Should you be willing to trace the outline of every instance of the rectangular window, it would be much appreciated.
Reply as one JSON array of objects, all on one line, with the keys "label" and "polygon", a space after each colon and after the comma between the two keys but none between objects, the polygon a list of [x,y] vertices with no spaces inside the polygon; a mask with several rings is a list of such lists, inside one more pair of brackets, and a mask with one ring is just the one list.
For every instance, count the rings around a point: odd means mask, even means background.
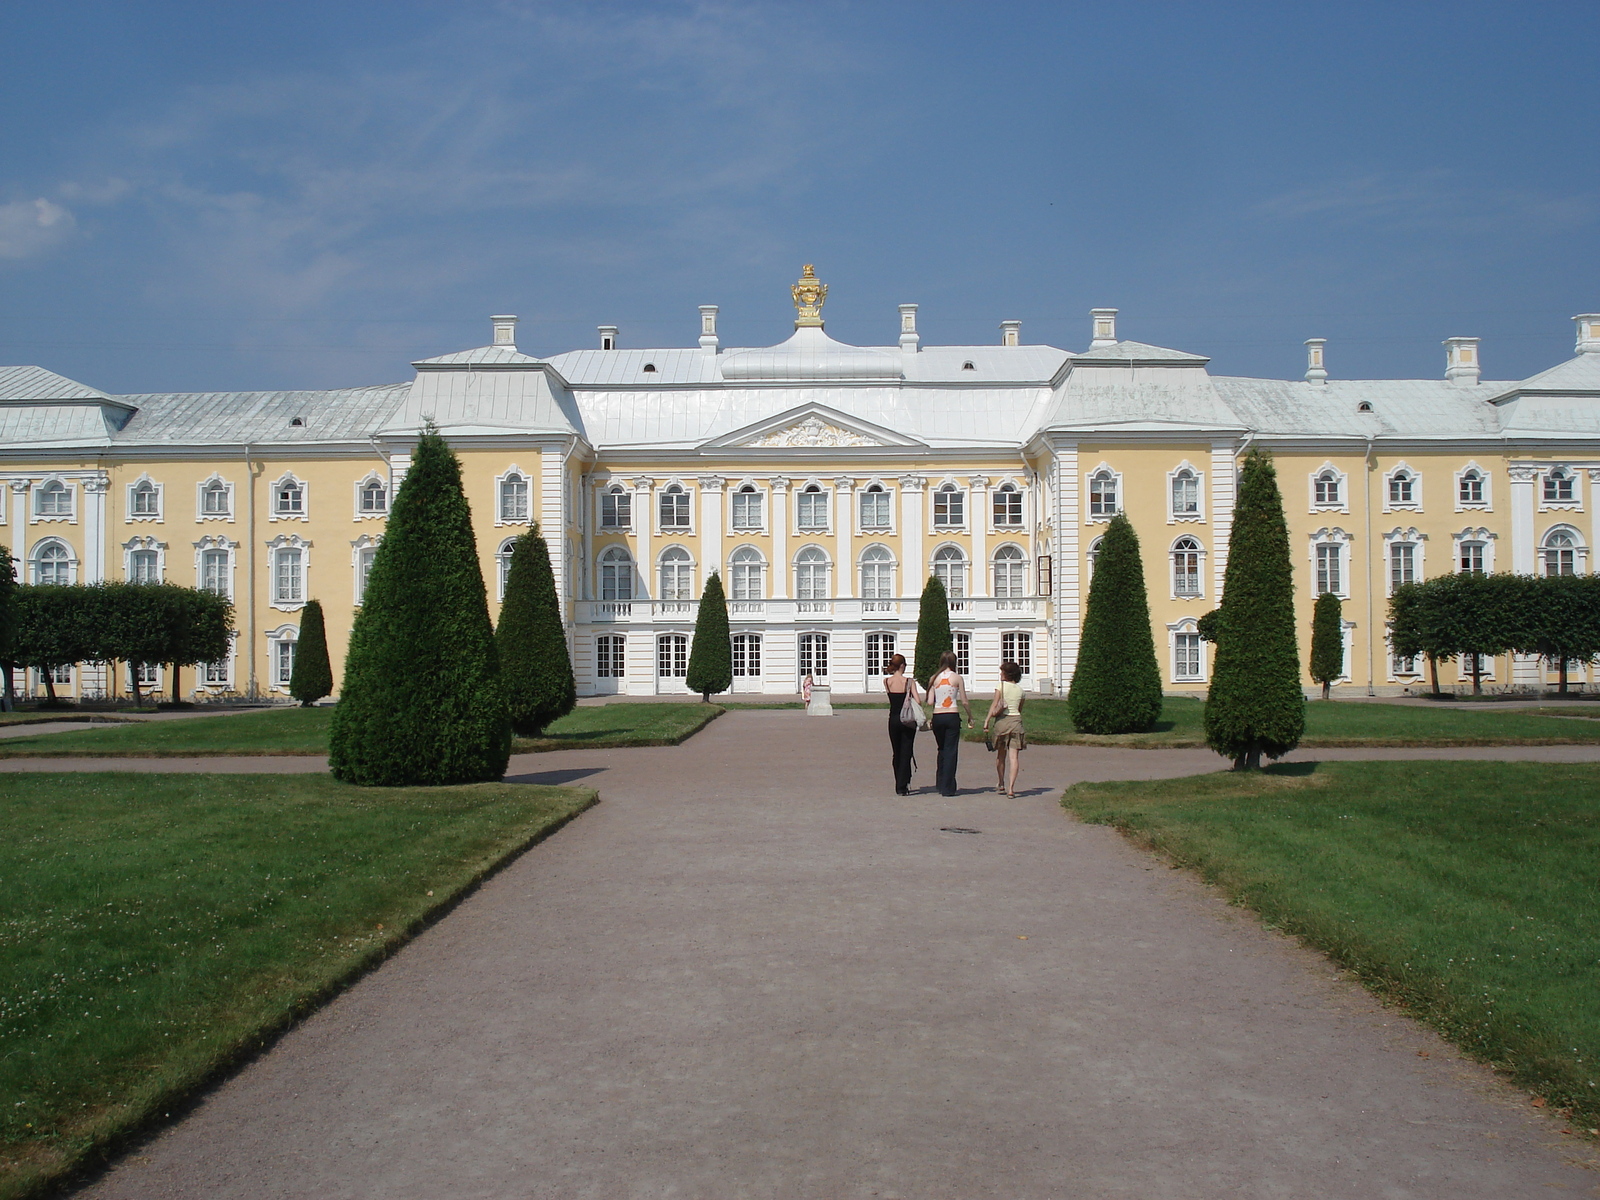
[{"label": "rectangular window", "polygon": [[1175,516],[1199,514],[1199,482],[1197,477],[1185,469],[1172,478],[1172,500],[1173,512]]},{"label": "rectangular window", "polygon": [[825,531],[829,524],[828,504],[829,494],[820,490],[809,490],[799,493],[797,499],[797,521],[800,529],[808,531]]},{"label": "rectangular window", "polygon": [[876,677],[884,675],[887,671],[889,660],[895,652],[895,635],[887,632],[876,632],[867,634],[866,643],[866,673],[868,677]]},{"label": "rectangular window", "polygon": [[296,642],[288,639],[281,639],[274,642],[274,680],[277,685],[288,686],[292,679]]},{"label": "rectangular window", "polygon": [[1000,598],[1019,598],[1025,596],[1025,561],[1019,554],[1015,557],[1009,557],[1003,550],[994,560],[995,597]]},{"label": "rectangular window", "polygon": [[159,516],[159,493],[155,487],[147,483],[135,487],[132,494],[132,513],[136,516]]},{"label": "rectangular window", "polygon": [[529,520],[529,484],[527,479],[519,474],[513,472],[500,481],[500,521],[505,522],[520,522]]},{"label": "rectangular window", "polygon": [[1569,503],[1575,501],[1575,477],[1564,469],[1556,469],[1544,476],[1543,496],[1546,503]]},{"label": "rectangular window", "polygon": [[957,657],[957,672],[965,677],[971,673],[971,634],[966,632],[954,632],[953,637],[953,649]]},{"label": "rectangular window", "polygon": [[732,498],[732,527],[736,530],[759,530],[762,526],[762,494],[752,490],[735,492]]},{"label": "rectangular window", "polygon": [[160,670],[158,664],[142,663],[136,666],[138,684],[144,688],[151,688],[159,686],[160,678]]},{"label": "rectangular window", "polygon": [[1202,677],[1201,662],[1201,637],[1195,633],[1178,633],[1174,639],[1174,679],[1183,680],[1195,680]]},{"label": "rectangular window", "polygon": [[1396,652],[1391,655],[1391,673],[1397,676],[1410,676],[1419,674],[1417,667],[1417,655],[1404,655]]},{"label": "rectangular window", "polygon": [[1484,503],[1483,478],[1473,470],[1461,475],[1460,482],[1460,502],[1464,505],[1475,505]]},{"label": "rectangular window", "polygon": [[1022,501],[1022,493],[1014,488],[1005,486],[993,494],[993,524],[998,527],[1019,527],[1023,524]]},{"label": "rectangular window", "polygon": [[1031,654],[1032,634],[1025,632],[1008,632],[1001,635],[1001,654],[1002,662],[1008,661],[1017,663],[1024,675],[1031,674]]},{"label": "rectangular window", "polygon": [[860,495],[861,524],[863,529],[888,529],[891,523],[890,494],[880,489],[870,489]]},{"label": "rectangular window", "polygon": [[1408,543],[1396,543],[1390,546],[1390,582],[1391,590],[1416,581],[1415,560],[1415,545]]},{"label": "rectangular window", "polygon": [[802,677],[810,675],[816,678],[826,678],[828,674],[828,635],[820,633],[806,633],[799,636],[799,672]]},{"label": "rectangular window", "polygon": [[201,497],[202,516],[216,516],[225,517],[230,514],[230,491],[227,485],[215,481],[203,489]]},{"label": "rectangular window", "polygon": [[376,547],[363,547],[358,550],[356,563],[357,581],[357,603],[363,601],[376,551]]},{"label": "rectangular window", "polygon": [[1466,573],[1485,573],[1485,545],[1480,542],[1461,542],[1459,551],[1460,571]]},{"label": "rectangular window", "polygon": [[1332,471],[1326,471],[1315,478],[1315,503],[1319,506],[1335,506],[1340,505],[1340,477]]},{"label": "rectangular window", "polygon": [[201,587],[220,596],[230,597],[229,551],[220,549],[209,549],[201,553]]},{"label": "rectangular window", "polygon": [[[202,664],[200,668],[202,684],[208,686],[225,686],[229,684],[229,661],[227,658],[213,662]],[[293,660],[291,651],[289,666],[289,675],[284,678],[285,686],[292,675]]]},{"label": "rectangular window", "polygon": [[[1197,597],[1201,595],[1200,552],[1187,546],[1180,544],[1179,548],[1173,551],[1174,591],[1175,595],[1181,597]],[[1184,539],[1184,541],[1192,544],[1192,539]]]},{"label": "rectangular window", "polygon": [[894,596],[893,583],[893,562],[875,559],[870,559],[862,563],[862,598],[871,600],[889,599]]},{"label": "rectangular window", "polygon": [[[48,669],[48,674],[51,682],[58,686],[71,686],[73,679],[73,664],[61,664]],[[43,672],[40,677],[43,678]]]},{"label": "rectangular window", "polygon": [[680,489],[674,488],[662,493],[660,497],[660,524],[663,529],[686,529],[690,527],[690,511],[688,494]]},{"label": "rectangular window", "polygon": [[303,552],[299,548],[287,547],[274,552],[274,601],[281,603],[300,603],[303,598]]},{"label": "rectangular window", "polygon": [[40,516],[70,516],[72,512],[72,492],[60,482],[50,482],[40,489],[37,494],[37,511]]},{"label": "rectangular window", "polygon": [[625,674],[624,661],[625,639],[622,635],[601,635],[596,640],[597,674],[599,678],[622,678]]},{"label": "rectangular window", "polygon": [[662,636],[658,641],[658,675],[664,678],[683,678],[687,672],[688,650],[689,641],[687,635],[673,634]]},{"label": "rectangular window", "polygon": [[761,655],[762,647],[762,638],[760,634],[743,633],[732,636],[732,676],[746,678],[760,677],[762,673]]},{"label": "rectangular window", "polygon": [[951,487],[944,487],[934,492],[934,509],[933,524],[935,528],[954,528],[963,526],[965,522],[964,509],[965,493]]},{"label": "rectangular window", "polygon": [[1316,592],[1318,596],[1328,593],[1343,595],[1341,549],[1337,544],[1324,544],[1316,546]]},{"label": "rectangular window", "polygon": [[132,582],[148,584],[161,582],[160,577],[158,552],[154,550],[137,550],[130,553],[130,578]]},{"label": "rectangular window", "polygon": [[1091,517],[1111,518],[1118,512],[1117,483],[1115,476],[1107,471],[1100,471],[1092,477],[1090,483],[1089,511]]},{"label": "rectangular window", "polygon": [[601,524],[603,528],[631,528],[631,495],[624,491],[613,490],[603,493],[601,503]]}]

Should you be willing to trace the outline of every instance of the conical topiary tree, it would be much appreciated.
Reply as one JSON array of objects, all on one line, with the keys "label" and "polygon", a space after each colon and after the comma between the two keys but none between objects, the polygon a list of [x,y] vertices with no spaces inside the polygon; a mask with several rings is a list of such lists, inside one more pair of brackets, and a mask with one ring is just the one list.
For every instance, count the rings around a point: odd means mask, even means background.
[{"label": "conical topiary tree", "polygon": [[709,702],[711,695],[729,689],[732,679],[731,642],[728,614],[723,586],[718,572],[713,571],[707,580],[699,606],[694,636],[687,667],[685,683],[689,691],[701,693],[703,701]]},{"label": "conical topiary tree", "polygon": [[385,535],[372,564],[362,605],[354,625],[339,702],[334,710],[330,740],[330,770],[343,782],[382,786],[434,785],[497,779],[504,775],[510,751],[511,729],[488,606],[458,460],[431,426],[420,437],[406,478],[395,499]]},{"label": "conical topiary tree", "polygon": [[1218,753],[1234,760],[1235,769],[1258,769],[1263,756],[1276,759],[1298,744],[1305,720],[1293,606],[1293,587],[1286,522],[1272,458],[1258,449],[1246,455],[1240,476],[1219,618],[1215,663],[1204,718],[1208,744]]},{"label": "conical topiary tree", "polygon": [[316,701],[331,694],[333,682],[327,647],[323,612],[319,601],[310,599],[302,610],[289,689],[290,695],[305,707],[313,706]]},{"label": "conical topiary tree", "polygon": [[940,654],[953,649],[954,644],[949,615],[948,598],[944,583],[936,576],[930,576],[921,594],[914,655],[913,676],[924,689],[928,687],[932,677],[938,672]]},{"label": "conical topiary tree", "polygon": [[576,686],[547,546],[537,525],[514,541],[499,622],[495,634],[513,731],[520,736],[539,737],[548,724],[572,711],[576,704]]},{"label": "conical topiary tree", "polygon": [[0,544],[0,671],[3,675],[3,691],[0,695],[0,710],[13,711],[15,704],[13,674],[13,662],[16,620],[14,605],[17,583],[14,561],[7,546]]},{"label": "conical topiary tree", "polygon": [[1316,599],[1313,616],[1309,674],[1322,688],[1322,699],[1329,699],[1331,682],[1343,676],[1344,655],[1342,609],[1340,598],[1331,593],[1324,593]]},{"label": "conical topiary tree", "polygon": [[1155,651],[1138,537],[1126,516],[1114,516],[1101,542],[1090,587],[1080,650],[1067,698],[1070,717],[1079,733],[1117,734],[1149,730],[1160,716],[1162,705],[1162,682]]}]

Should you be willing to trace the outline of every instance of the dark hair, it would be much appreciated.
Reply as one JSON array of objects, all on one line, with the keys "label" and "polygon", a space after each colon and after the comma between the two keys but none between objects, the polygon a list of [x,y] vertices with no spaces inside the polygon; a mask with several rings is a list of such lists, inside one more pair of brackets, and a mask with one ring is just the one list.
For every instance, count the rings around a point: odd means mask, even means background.
[{"label": "dark hair", "polygon": [[1020,682],[1022,675],[1022,670],[1019,664],[1013,661],[1001,662],[1000,669],[1001,677],[1006,681],[1016,683]]},{"label": "dark hair", "polygon": [[897,671],[902,670],[906,667],[907,661],[903,655],[899,653],[894,653],[891,657],[888,664],[888,673],[892,674]]},{"label": "dark hair", "polygon": [[939,669],[955,669],[958,665],[958,659],[956,653],[952,650],[946,650],[939,656]]}]

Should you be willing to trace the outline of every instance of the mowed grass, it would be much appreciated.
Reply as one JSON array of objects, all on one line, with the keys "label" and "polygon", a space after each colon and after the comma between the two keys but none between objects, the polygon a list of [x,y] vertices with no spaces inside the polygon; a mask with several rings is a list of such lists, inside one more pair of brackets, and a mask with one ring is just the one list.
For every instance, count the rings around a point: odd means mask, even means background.
[{"label": "mowed grass", "polygon": [[1086,821],[1111,824],[1214,882],[1275,925],[1322,949],[1380,993],[1428,1021],[1456,1043],[1571,1115],[1579,1129],[1600,1128],[1600,765],[1440,761],[1291,764],[1258,773],[1223,773],[1157,782],[1079,784],[1066,791],[1062,803]]},{"label": "mowed grass", "polygon": [[87,774],[8,775],[0,779],[0,1153],[0,1198],[21,1197],[87,1162],[125,1133],[165,1114],[188,1092],[386,954],[484,875],[594,802],[592,791],[504,784],[408,789],[359,789],[324,776]]},{"label": "mowed grass", "polygon": [[[1306,730],[1302,747],[1469,746],[1600,743],[1600,726],[1522,711],[1465,711],[1393,704],[1337,701],[1312,701],[1306,705]],[[1042,744],[1112,745],[1135,748],[1204,747],[1203,701],[1168,696],[1155,729],[1145,733],[1103,736],[1079,734],[1073,729],[1065,699],[1029,699],[1023,713],[1029,739]],[[974,700],[975,716],[987,711],[988,699]],[[981,740],[981,728],[966,735],[969,740]]]},{"label": "mowed grass", "polygon": [[[110,727],[0,739],[0,757],[185,757],[219,755],[326,755],[333,708],[283,707],[232,715],[188,718],[151,722],[131,722]],[[720,706],[697,703],[626,703],[581,707],[551,725],[542,738],[515,740],[514,751],[519,753],[581,748],[677,745],[724,711]]]}]

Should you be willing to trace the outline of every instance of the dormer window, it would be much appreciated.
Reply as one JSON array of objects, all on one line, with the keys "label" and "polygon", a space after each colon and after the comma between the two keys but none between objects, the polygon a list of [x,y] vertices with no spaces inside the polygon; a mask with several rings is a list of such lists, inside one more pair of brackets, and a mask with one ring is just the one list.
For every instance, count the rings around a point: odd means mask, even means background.
[{"label": "dormer window", "polygon": [[762,495],[753,484],[745,484],[732,495],[732,527],[736,530],[759,530],[763,525],[762,504]]},{"label": "dormer window", "polygon": [[601,494],[601,526],[608,529],[625,528],[631,526],[631,496],[621,485],[614,485]]},{"label": "dormer window", "polygon": [[975,366],[974,362],[969,360],[964,362],[962,366],[962,370],[967,371],[971,371],[975,370]]},{"label": "dormer window", "polygon": [[1575,499],[1575,476],[1567,467],[1555,467],[1544,476],[1543,496],[1545,503],[1573,503]]},{"label": "dormer window", "polygon": [[646,363],[643,368],[643,373],[656,373],[657,369],[656,365],[652,363]]},{"label": "dormer window", "polygon": [[304,418],[297,416],[290,420],[291,427],[304,427],[305,423]]},{"label": "dormer window", "polygon": [[1367,401],[1360,401],[1357,406],[1357,411],[1363,413],[1370,413],[1373,411],[1373,407],[1371,403]]},{"label": "dormer window", "polygon": [[1342,504],[1341,495],[1341,476],[1331,468],[1321,472],[1315,477],[1314,486],[1315,504],[1319,506],[1338,506]]}]

